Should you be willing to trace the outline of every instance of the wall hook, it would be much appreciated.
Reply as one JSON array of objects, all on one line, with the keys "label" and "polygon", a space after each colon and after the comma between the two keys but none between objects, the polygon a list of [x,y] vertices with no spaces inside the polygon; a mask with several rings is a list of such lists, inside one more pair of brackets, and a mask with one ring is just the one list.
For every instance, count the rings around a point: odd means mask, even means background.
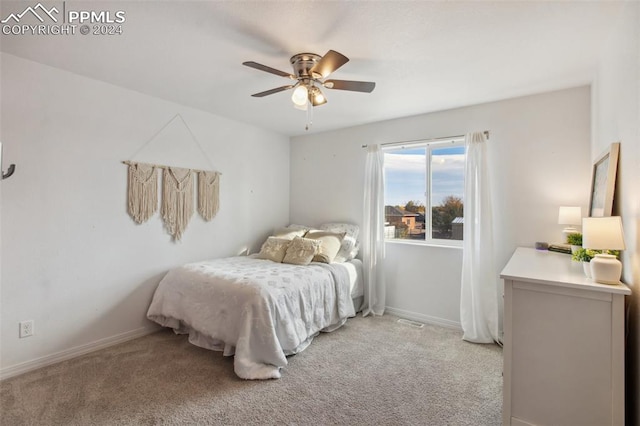
[{"label": "wall hook", "polygon": [[3,149],[2,148],[2,144],[0,141],[0,166],[1,180],[2,180],[6,179],[13,175],[15,171],[15,164],[11,164],[8,169],[6,173],[2,170],[1,166],[2,162],[2,153]]},{"label": "wall hook", "polygon": [[11,176],[12,176],[15,171],[15,164],[11,164],[8,169],[6,173],[5,174],[3,170],[2,173],[2,178],[3,180],[8,178]]}]

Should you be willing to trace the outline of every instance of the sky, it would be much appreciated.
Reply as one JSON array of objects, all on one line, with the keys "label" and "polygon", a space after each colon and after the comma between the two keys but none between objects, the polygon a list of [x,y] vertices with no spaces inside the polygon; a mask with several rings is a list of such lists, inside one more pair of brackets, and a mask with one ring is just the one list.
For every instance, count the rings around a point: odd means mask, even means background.
[{"label": "sky", "polygon": [[[385,174],[385,205],[405,205],[408,201],[413,200],[425,204],[426,180],[425,155],[426,147],[407,149],[401,149],[385,152],[384,166]],[[462,198],[464,189],[464,147],[459,146],[455,147],[437,148],[432,149],[432,206],[440,205],[445,197],[452,195]]]}]

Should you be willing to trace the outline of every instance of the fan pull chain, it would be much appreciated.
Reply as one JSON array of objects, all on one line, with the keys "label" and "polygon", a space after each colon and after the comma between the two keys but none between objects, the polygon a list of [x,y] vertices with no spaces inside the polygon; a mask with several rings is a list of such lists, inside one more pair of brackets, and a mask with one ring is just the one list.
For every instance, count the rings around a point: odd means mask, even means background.
[{"label": "fan pull chain", "polygon": [[307,101],[307,123],[305,127],[306,132],[307,131],[311,128],[313,119],[313,106],[310,101]]}]

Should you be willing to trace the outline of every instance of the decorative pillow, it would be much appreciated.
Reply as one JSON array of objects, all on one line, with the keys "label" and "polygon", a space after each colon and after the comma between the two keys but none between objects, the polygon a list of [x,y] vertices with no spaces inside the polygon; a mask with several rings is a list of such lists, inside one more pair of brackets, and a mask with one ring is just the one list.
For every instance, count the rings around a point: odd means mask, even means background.
[{"label": "decorative pillow", "polygon": [[340,233],[318,230],[310,230],[305,235],[305,239],[312,239],[321,241],[321,245],[319,251],[313,258],[314,262],[332,263],[341,247],[341,243],[346,233]]},{"label": "decorative pillow", "polygon": [[292,241],[284,238],[279,238],[271,236],[270,235],[262,246],[258,256],[261,259],[266,259],[271,260],[275,262],[281,263],[285,256],[287,249]]},{"label": "decorative pillow", "polygon": [[283,227],[274,229],[272,236],[278,238],[290,240],[294,239],[297,236],[302,238],[309,228],[296,229],[287,227]]},{"label": "decorative pillow", "polygon": [[345,237],[342,240],[340,249],[334,258],[334,262],[340,263],[354,259],[359,251],[359,244],[357,240],[359,233],[359,226],[357,225],[345,223],[325,223],[320,226],[319,229],[334,232],[342,232],[346,233]]},{"label": "decorative pillow", "polygon": [[290,243],[286,251],[286,253],[282,262],[285,263],[300,265],[308,265],[319,250],[321,244],[321,240],[308,239],[299,237],[295,237]]},{"label": "decorative pillow", "polygon": [[345,236],[342,241],[340,249],[336,255],[334,259],[334,263],[342,263],[354,259],[357,255],[359,251],[360,243],[349,236]]}]

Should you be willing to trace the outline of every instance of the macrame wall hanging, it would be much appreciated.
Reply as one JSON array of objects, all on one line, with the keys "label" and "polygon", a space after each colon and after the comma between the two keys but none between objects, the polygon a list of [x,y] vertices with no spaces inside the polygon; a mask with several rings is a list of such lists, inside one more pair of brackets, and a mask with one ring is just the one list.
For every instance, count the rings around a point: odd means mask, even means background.
[{"label": "macrame wall hanging", "polygon": [[194,199],[193,180],[191,170],[187,169],[171,167],[166,167],[163,172],[163,194],[161,212],[162,219],[167,230],[175,239],[180,240],[183,232],[186,228],[193,214],[194,208]]},{"label": "macrame wall hanging", "polygon": [[[128,180],[127,197],[128,213],[137,224],[145,223],[158,209],[158,185],[157,170],[162,168],[162,186],[161,217],[165,227],[174,240],[180,240],[193,214],[195,202],[194,189],[194,172],[198,178],[197,209],[201,217],[208,222],[215,216],[219,209],[219,184],[221,175],[219,172],[129,161],[123,161],[128,167]],[[156,136],[177,118],[180,118],[205,158],[208,157],[180,114],[176,114],[154,137]],[[143,148],[151,142],[153,138],[143,146]]]},{"label": "macrame wall hanging", "polygon": [[215,172],[199,171],[198,174],[198,211],[201,217],[206,221],[210,221],[217,213],[219,209],[219,173]]},{"label": "macrame wall hanging", "polygon": [[131,217],[136,223],[140,224],[148,220],[154,214],[157,209],[158,202],[157,179],[157,167],[153,165],[141,163],[129,163],[128,172],[128,212]]}]

